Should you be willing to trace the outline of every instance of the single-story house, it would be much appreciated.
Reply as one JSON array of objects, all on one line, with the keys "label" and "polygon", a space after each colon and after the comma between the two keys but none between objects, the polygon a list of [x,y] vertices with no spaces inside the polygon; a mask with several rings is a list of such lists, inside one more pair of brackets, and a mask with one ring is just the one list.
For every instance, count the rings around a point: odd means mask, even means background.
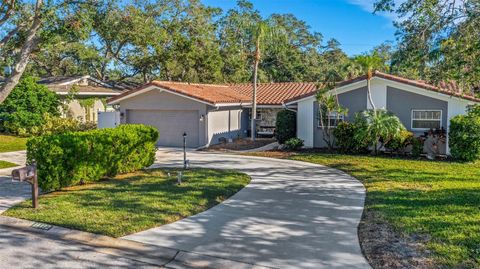
[{"label": "single-story house", "polygon": [[[465,113],[468,106],[480,103],[480,99],[462,92],[460,88],[453,83],[443,83],[439,86],[429,84],[424,81],[413,80],[379,72],[375,72],[371,81],[371,91],[373,102],[376,108],[385,109],[397,115],[406,128],[418,136],[423,134],[431,129],[444,129],[448,134],[451,117]],[[287,100],[286,105],[297,105],[297,136],[304,141],[305,147],[313,148],[318,147],[324,147],[325,143],[322,138],[323,133],[319,123],[318,110],[318,104],[314,93]],[[348,109],[348,115],[342,116],[342,120],[349,121],[353,119],[355,113],[372,108],[368,100],[366,75],[354,79],[342,82],[334,89],[330,93],[338,96],[339,103]],[[448,136],[446,142],[440,146],[440,153],[449,154]]]},{"label": "single-story house", "polygon": [[[187,147],[199,147],[217,143],[223,138],[244,137],[248,135],[252,93],[252,84],[236,84],[218,85],[155,81],[136,89],[119,95],[109,99],[108,104],[115,106],[120,112],[121,123],[140,123],[155,126],[160,132],[159,146],[182,146],[182,133],[187,133]],[[376,108],[386,109],[397,115],[408,130],[420,135],[432,128],[449,130],[449,122],[452,117],[465,113],[467,107],[480,102],[478,98],[463,93],[453,84],[432,85],[422,81],[412,80],[379,72],[375,72],[371,81],[372,98]],[[319,106],[316,99],[317,88],[315,83],[264,83],[259,85],[257,94],[258,114],[258,133],[269,132],[275,124],[277,112],[285,108],[297,111],[297,135],[304,143],[306,148],[325,147],[322,137],[323,133],[319,123]],[[329,93],[338,95],[339,103],[348,109],[348,114],[340,119],[348,121],[353,120],[355,113],[371,108],[368,98],[366,75],[340,83]],[[448,138],[439,153],[449,153]]]},{"label": "single-story house", "polygon": [[37,83],[44,85],[61,97],[62,101],[64,105],[61,112],[63,117],[74,118],[84,122],[87,121],[97,122],[97,113],[100,111],[104,111],[111,110],[111,107],[106,107],[106,101],[107,99],[118,95],[140,85],[133,83],[119,83],[105,82],[92,77],[88,75],[84,76],[67,76],[45,77],[38,80]]},{"label": "single-story house", "polygon": [[[140,123],[154,126],[160,131],[159,146],[183,146],[183,133],[187,133],[187,147],[200,147],[218,143],[222,138],[231,139],[248,136],[250,126],[250,116],[252,93],[252,84],[226,84],[222,85],[185,83],[162,81],[154,81],[137,89],[119,95],[109,99],[108,104],[119,108],[121,123]],[[257,103],[258,107],[257,116],[258,133],[267,133],[272,131],[276,121],[276,113],[282,109],[286,100],[315,93],[316,89],[315,83],[262,83],[258,85],[257,96]],[[292,104],[290,108],[295,109],[296,104]]]}]

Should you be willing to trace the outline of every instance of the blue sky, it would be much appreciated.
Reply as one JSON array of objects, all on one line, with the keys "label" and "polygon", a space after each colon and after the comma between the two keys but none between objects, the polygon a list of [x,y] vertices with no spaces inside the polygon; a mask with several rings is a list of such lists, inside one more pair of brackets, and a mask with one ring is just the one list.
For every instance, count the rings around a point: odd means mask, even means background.
[{"label": "blue sky", "polygon": [[[342,48],[348,55],[356,55],[367,51],[385,41],[395,41],[395,29],[392,23],[392,16],[388,14],[372,14],[373,4],[374,0],[250,0],[256,9],[260,11],[262,15],[266,17],[273,13],[281,13],[279,14],[291,13],[311,26],[312,30],[322,33],[326,39],[335,38],[342,44]],[[235,7],[237,0],[202,0],[203,3],[210,6],[219,7],[225,10]]]}]

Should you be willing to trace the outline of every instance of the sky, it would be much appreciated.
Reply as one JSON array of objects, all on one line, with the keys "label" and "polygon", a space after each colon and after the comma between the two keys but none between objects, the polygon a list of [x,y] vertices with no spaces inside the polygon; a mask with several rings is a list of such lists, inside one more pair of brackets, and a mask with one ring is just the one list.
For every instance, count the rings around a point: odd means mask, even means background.
[{"label": "sky", "polygon": [[[341,44],[342,49],[350,56],[361,54],[386,41],[395,42],[395,29],[392,22],[394,18],[391,14],[372,14],[374,0],[250,0],[263,16],[267,18],[270,14],[277,13],[282,14],[291,13],[311,26],[312,31],[320,32],[324,35],[325,41],[331,38],[337,39]],[[232,8],[236,6],[236,0],[201,0],[204,4],[214,7],[219,7],[225,10]]]}]

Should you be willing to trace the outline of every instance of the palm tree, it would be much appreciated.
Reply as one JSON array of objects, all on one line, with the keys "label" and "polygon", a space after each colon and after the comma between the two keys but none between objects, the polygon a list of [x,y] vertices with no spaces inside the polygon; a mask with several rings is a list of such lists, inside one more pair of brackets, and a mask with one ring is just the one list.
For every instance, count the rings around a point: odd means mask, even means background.
[{"label": "palm tree", "polygon": [[367,88],[368,98],[372,108],[375,112],[376,108],[372,98],[371,89],[371,78],[372,78],[375,71],[376,70],[381,69],[385,69],[386,67],[384,60],[379,56],[377,52],[375,52],[371,55],[361,55],[357,56],[354,58],[354,62],[358,64],[366,75],[367,77]]},{"label": "palm tree", "polygon": [[360,141],[373,148],[373,152],[377,155],[380,142],[382,146],[400,135],[401,131],[406,130],[399,118],[392,113],[382,109],[379,110],[367,110],[358,114],[355,120],[355,123],[358,127],[355,136],[355,141]]},{"label": "palm tree", "polygon": [[270,47],[278,47],[278,45],[286,43],[281,39],[285,39],[286,35],[283,29],[277,27],[277,28],[272,27],[267,21],[261,21],[251,26],[252,30],[252,38],[254,45],[255,49],[254,53],[253,70],[253,84],[252,99],[251,122],[251,140],[255,142],[256,123],[257,101],[256,94],[257,96],[258,78],[258,71],[259,65],[262,59],[262,51],[264,47],[268,45],[273,45]]}]

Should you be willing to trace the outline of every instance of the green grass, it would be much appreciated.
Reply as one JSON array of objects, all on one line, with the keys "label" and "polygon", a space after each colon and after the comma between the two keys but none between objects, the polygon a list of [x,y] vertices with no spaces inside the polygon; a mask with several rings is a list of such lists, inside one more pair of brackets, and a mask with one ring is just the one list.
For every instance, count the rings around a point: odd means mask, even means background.
[{"label": "green grass", "polygon": [[244,187],[251,180],[247,175],[229,170],[194,169],[186,171],[184,178],[182,185],[176,185],[177,170],[148,170],[119,176],[115,178],[91,184],[72,187],[40,196],[39,209],[31,209],[31,202],[26,201],[6,211],[4,215],[52,224],[61,226],[116,237],[123,236],[172,222],[201,212],[221,202]]},{"label": "green grass", "polygon": [[474,164],[442,162],[363,156],[335,155],[315,153],[294,155],[289,158],[293,159],[325,165],[345,171],[363,182],[367,190],[367,197],[366,204],[367,210],[373,210],[402,233],[412,235],[425,235],[429,238],[427,246],[432,252],[437,263],[445,267],[480,268],[480,161]]},{"label": "green grass", "polygon": [[12,163],[5,161],[0,160],[0,169],[8,168],[17,166],[17,164]]},{"label": "green grass", "polygon": [[28,138],[25,138],[7,135],[0,135],[0,153],[5,152],[17,151],[26,149],[26,143]]}]

